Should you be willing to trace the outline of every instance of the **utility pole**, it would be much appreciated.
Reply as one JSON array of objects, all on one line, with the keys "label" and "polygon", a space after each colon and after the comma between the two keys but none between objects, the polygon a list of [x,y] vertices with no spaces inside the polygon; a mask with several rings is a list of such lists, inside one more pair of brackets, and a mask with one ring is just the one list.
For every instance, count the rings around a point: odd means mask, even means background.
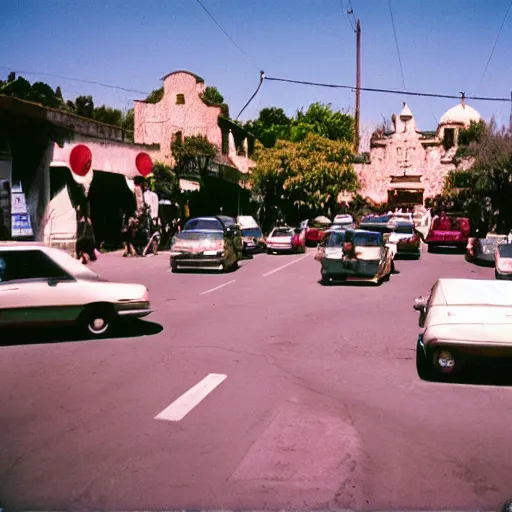
[{"label": "utility pole", "polygon": [[360,98],[361,76],[360,62],[361,50],[361,31],[360,22],[358,19],[357,23],[356,34],[356,99],[355,108],[354,131],[354,150],[356,154],[359,150],[360,132],[359,134],[360,126]]}]

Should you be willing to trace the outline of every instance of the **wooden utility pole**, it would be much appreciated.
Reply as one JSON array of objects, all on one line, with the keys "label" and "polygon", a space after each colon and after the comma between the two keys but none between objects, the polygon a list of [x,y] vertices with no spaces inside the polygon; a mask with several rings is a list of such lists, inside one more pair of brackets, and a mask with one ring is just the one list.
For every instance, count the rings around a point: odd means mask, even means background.
[{"label": "wooden utility pole", "polygon": [[360,129],[360,98],[361,76],[360,62],[361,50],[361,31],[360,22],[358,19],[357,23],[356,34],[356,99],[355,108],[354,131],[354,149],[355,153],[359,153]]}]

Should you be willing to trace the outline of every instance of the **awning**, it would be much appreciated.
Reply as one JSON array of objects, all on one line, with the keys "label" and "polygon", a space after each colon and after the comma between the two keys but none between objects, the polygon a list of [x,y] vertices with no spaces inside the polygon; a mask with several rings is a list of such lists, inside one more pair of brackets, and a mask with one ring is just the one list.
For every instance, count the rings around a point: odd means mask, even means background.
[{"label": "awning", "polygon": [[200,185],[199,182],[192,181],[185,179],[180,179],[179,182],[180,189],[183,191],[196,191],[200,189]]},{"label": "awning", "polygon": [[392,183],[388,185],[388,190],[403,190],[418,191],[422,191],[425,189],[425,185],[423,183],[413,182],[404,182],[402,183]]}]

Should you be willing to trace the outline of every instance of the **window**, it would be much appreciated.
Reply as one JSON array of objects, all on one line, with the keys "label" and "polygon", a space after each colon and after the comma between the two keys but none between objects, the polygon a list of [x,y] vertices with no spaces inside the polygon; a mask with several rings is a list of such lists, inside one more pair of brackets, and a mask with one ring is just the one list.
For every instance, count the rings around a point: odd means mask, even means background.
[{"label": "window", "polygon": [[176,97],[176,104],[179,105],[184,105],[185,103],[185,99],[184,94],[177,94]]},{"label": "window", "polygon": [[174,134],[174,142],[180,144],[183,142],[183,136],[181,131],[179,131]]},{"label": "window", "polygon": [[447,150],[451,148],[455,145],[455,129],[451,128],[446,128],[444,132],[444,136],[443,145],[446,151]]},{"label": "window", "polygon": [[38,250],[21,250],[19,251],[10,251],[0,252],[0,282],[4,282],[16,280],[41,279],[70,279],[69,275],[42,252]]}]

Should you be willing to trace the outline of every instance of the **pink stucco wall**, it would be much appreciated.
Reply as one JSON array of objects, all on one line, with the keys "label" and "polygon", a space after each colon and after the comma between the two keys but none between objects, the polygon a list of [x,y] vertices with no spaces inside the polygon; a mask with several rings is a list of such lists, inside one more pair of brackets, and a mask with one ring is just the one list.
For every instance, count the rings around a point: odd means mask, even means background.
[{"label": "pink stucco wall", "polygon": [[[218,122],[221,108],[206,105],[199,96],[205,87],[204,83],[198,83],[194,76],[185,72],[179,72],[168,75],[163,81],[164,95],[161,101],[155,104],[151,104],[139,101],[135,103],[134,112],[135,127],[134,139],[136,143],[151,144],[160,144],[160,151],[156,154],[156,159],[172,165],[172,157],[170,149],[171,142],[175,133],[181,131],[183,137],[194,135],[203,135],[212,143],[220,148],[222,144],[222,134]],[[185,104],[181,105],[176,103],[177,94],[184,94]]]},{"label": "pink stucco wall", "polygon": [[[423,195],[424,199],[433,197],[442,192],[445,178],[449,172],[457,168],[453,161],[456,148],[452,148],[447,153],[442,144],[442,140],[438,135],[429,139],[423,138],[411,113],[411,117],[396,116],[394,133],[388,136],[382,136],[373,140],[370,152],[370,164],[355,164],[354,169],[358,175],[361,185],[361,194],[379,203],[387,202],[388,198],[388,190],[393,188],[391,181],[392,176],[403,176],[420,177],[420,183],[414,183],[411,178],[411,188],[419,188],[424,190]],[[468,167],[468,162],[463,162],[460,167]]]}]

